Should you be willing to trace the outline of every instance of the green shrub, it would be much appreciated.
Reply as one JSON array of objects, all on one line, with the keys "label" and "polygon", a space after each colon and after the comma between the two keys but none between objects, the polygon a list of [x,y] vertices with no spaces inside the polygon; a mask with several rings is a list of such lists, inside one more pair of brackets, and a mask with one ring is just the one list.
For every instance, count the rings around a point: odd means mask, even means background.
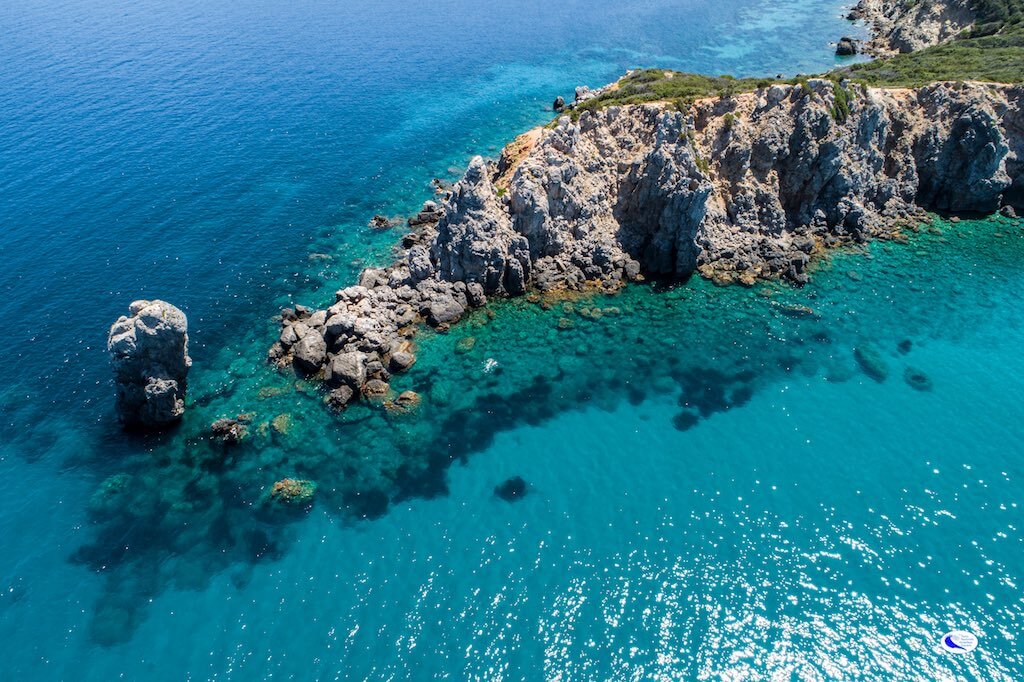
[{"label": "green shrub", "polygon": [[839,84],[835,84],[833,88],[833,104],[831,108],[831,115],[840,124],[845,123],[850,114],[850,97],[846,90]]},{"label": "green shrub", "polygon": [[[974,9],[978,18],[974,27],[947,43],[915,52],[843,67],[823,75],[837,82],[831,114],[840,124],[849,117],[852,92],[839,86],[838,82],[848,79],[866,86],[916,87],[937,81],[959,81],[974,80],[1004,83],[1024,83],[1024,0],[974,0]],[[813,94],[805,76],[784,80],[765,78],[738,78],[666,71],[661,69],[636,70],[619,81],[617,89],[606,92],[575,108],[570,114],[575,121],[585,111],[596,111],[609,106],[668,101],[680,111],[687,111],[697,99],[712,97],[727,98],[739,93],[762,89],[781,82],[799,86],[805,96]]]}]

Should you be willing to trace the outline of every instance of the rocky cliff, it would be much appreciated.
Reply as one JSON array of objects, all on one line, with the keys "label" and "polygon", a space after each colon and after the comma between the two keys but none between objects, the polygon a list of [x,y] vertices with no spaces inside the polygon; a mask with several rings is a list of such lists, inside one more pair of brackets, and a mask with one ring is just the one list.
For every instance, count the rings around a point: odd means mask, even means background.
[{"label": "rocky cliff", "polygon": [[850,18],[863,19],[871,26],[873,38],[868,42],[866,51],[876,55],[911,52],[951,40],[959,33],[974,24],[975,18],[971,0],[921,0],[914,2],[906,0],[860,0],[850,14]]},{"label": "rocky cliff", "polygon": [[410,339],[419,321],[443,328],[491,295],[519,295],[530,289],[616,289],[626,281],[652,277],[682,279],[696,273],[724,283],[780,278],[804,283],[810,258],[825,248],[877,238],[902,238],[901,230],[920,221],[924,211],[991,212],[1020,198],[1024,123],[1020,105],[1024,87],[941,83],[918,89],[871,89],[850,83],[812,80],[796,85],[775,85],[750,93],[699,101],[684,109],[657,103],[584,111],[577,122],[565,115],[552,126],[520,136],[496,165],[475,157],[440,209],[428,205],[391,267],[364,270],[359,285],[340,291],[327,311],[286,311],[280,340],[271,351],[271,359],[325,379],[335,390],[330,400],[339,407],[365,393],[386,394],[390,372],[406,369],[415,359]]},{"label": "rocky cliff", "polygon": [[183,312],[171,304],[158,300],[140,300],[132,303],[129,309],[130,315],[120,317],[109,330],[108,347],[115,380],[118,413],[123,424],[129,429],[158,430],[179,420],[183,414],[187,374],[192,362],[188,354],[187,319]]}]

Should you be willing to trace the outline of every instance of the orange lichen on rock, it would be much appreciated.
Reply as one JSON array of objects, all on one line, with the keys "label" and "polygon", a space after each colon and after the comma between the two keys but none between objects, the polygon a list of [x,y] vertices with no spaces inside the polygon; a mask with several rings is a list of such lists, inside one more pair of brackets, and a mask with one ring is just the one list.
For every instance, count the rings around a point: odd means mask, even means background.
[{"label": "orange lichen on rock", "polygon": [[279,502],[291,504],[300,504],[309,502],[312,498],[316,489],[316,484],[311,481],[298,479],[286,478],[274,483],[270,495],[271,499]]}]

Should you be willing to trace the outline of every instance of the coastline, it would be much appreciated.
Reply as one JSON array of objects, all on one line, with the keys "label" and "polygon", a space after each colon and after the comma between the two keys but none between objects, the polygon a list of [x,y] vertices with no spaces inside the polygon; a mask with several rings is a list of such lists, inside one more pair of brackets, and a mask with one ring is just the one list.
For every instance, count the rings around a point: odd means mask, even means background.
[{"label": "coastline", "polygon": [[872,36],[864,46],[864,52],[876,57],[885,57],[901,53],[908,53],[947,42],[974,24],[976,18],[970,3],[963,0],[925,0],[915,3],[908,3],[903,0],[859,0],[850,13],[849,19],[863,20],[869,27]]},{"label": "coastline", "polygon": [[431,201],[412,219],[390,266],[364,269],[356,285],[338,291],[332,306],[316,311],[300,307],[284,310],[280,336],[268,356],[279,367],[293,366],[300,375],[323,380],[331,391],[324,400],[338,410],[363,397],[391,405],[389,379],[416,363],[414,337],[421,324],[445,331],[492,296],[518,296],[530,292],[615,291],[629,282],[650,279],[683,280],[695,273],[722,285],[780,279],[806,283],[809,263],[830,248],[877,239],[905,240],[907,227],[927,220],[928,211],[959,213],[1011,212],[1003,192],[1015,194],[1016,158],[1020,87],[980,83],[939,83],[919,88],[875,88],[827,78],[760,84],[753,92],[728,92],[687,102],[656,102],[593,107],[603,95],[626,96],[652,82],[688,76],[667,72],[635,72],[598,90],[577,89],[577,100],[552,125],[528,131],[508,144],[495,164],[477,156],[440,206]]}]

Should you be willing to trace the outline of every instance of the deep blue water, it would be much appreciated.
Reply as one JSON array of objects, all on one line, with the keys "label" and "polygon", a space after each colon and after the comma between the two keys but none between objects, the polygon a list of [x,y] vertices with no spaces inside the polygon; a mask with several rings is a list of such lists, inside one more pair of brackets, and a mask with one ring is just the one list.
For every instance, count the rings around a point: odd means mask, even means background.
[{"label": "deep blue water", "polygon": [[[636,287],[608,300],[559,302],[549,311],[524,301],[498,304],[493,322],[481,314],[444,336],[424,335],[415,370],[394,383],[425,395],[421,413],[401,419],[364,407],[334,418],[323,410],[317,390],[262,365],[277,309],[291,301],[323,303],[365,263],[385,259],[395,235],[370,232],[370,215],[408,213],[430,195],[431,178],[454,179],[472,153],[494,154],[512,135],[550,119],[549,102],[579,84],[599,85],[638,65],[755,76],[820,71],[835,64],[828,42],[851,30],[834,0],[686,2],[437,3],[249,2],[29,2],[0,5],[0,308],[10,348],[0,371],[0,474],[7,485],[0,506],[0,652],[10,679],[523,679],[828,678],[1021,679],[1024,665],[1016,640],[1022,624],[1020,475],[1024,247],[1019,224],[994,221],[939,223],[904,245],[874,245],[869,254],[841,254],[806,288],[718,289],[699,281],[665,292]],[[190,411],[181,429],[161,439],[128,438],[116,426],[104,344],[109,324],[137,297],[165,297],[189,314],[193,359]],[[291,518],[267,515],[259,502],[270,482],[294,474],[321,484],[311,513]],[[212,418],[246,411],[255,414],[252,438],[226,459],[201,438]],[[958,659],[934,650],[937,636],[956,626],[981,635],[979,651]],[[874,348],[888,369],[884,383],[868,378],[853,359],[853,348]],[[512,505],[493,497],[493,487],[513,474],[529,481],[528,496]],[[928,375],[932,390],[914,391],[903,378],[908,367]],[[790,304],[812,306],[818,317],[784,315]],[[453,356],[454,343],[473,334],[473,351]],[[128,483],[106,497],[111,479]]]}]

